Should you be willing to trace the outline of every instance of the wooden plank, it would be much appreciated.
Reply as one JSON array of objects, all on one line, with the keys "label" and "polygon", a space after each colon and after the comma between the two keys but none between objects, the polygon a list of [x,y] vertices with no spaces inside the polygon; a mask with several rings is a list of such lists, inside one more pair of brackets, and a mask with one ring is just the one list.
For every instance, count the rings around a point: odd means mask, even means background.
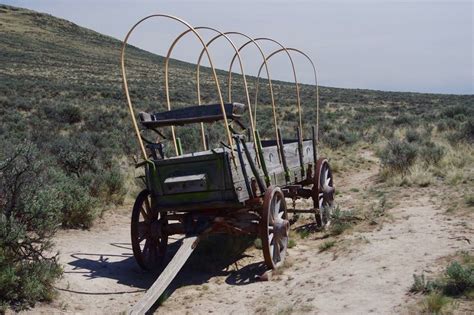
[{"label": "wooden plank", "polygon": [[[155,128],[176,125],[180,125],[203,122],[204,123],[209,123],[224,119],[223,118],[221,104],[212,104],[210,105],[199,105],[151,114],[143,112],[139,113],[140,122],[147,128]],[[246,105],[239,103],[228,103],[224,104],[227,120],[234,120],[239,119],[246,110]]]},{"label": "wooden plank", "polygon": [[194,249],[198,236],[190,236],[184,238],[180,247],[168,265],[158,278],[139,301],[129,310],[128,314],[144,314],[153,306],[169,285],[190,256]]}]

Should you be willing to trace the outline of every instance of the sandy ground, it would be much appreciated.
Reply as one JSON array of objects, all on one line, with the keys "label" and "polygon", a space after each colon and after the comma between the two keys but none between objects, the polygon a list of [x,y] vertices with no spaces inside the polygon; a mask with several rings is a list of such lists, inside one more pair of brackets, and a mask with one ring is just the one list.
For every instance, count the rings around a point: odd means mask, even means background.
[{"label": "sandy ground", "polygon": [[[296,246],[289,250],[288,266],[278,275],[274,275],[270,281],[258,281],[257,276],[263,272],[261,251],[252,248],[245,252],[244,258],[216,272],[199,271],[187,264],[172,284],[166,302],[155,311],[159,314],[251,314],[255,313],[270,314],[310,313],[327,314],[390,314],[407,312],[407,304],[414,299],[406,294],[413,281],[412,274],[421,272],[441,258],[461,250],[473,251],[473,246],[465,239],[472,240],[473,230],[460,219],[446,216],[445,210],[437,205],[438,193],[432,188],[415,189],[409,188],[407,192],[399,195],[396,206],[389,210],[389,220],[372,228],[349,233],[338,238],[335,247],[320,254],[318,247],[324,240],[320,231],[303,240],[298,240]],[[64,270],[64,277],[56,284],[59,294],[54,303],[38,305],[29,313],[119,313],[125,311],[138,300],[157,277],[141,271],[134,261],[129,240],[129,209],[108,213],[91,231],[63,231],[56,236],[56,244]],[[336,183],[342,194],[337,200],[343,209],[349,209],[355,204],[364,204],[366,196],[360,191],[367,191],[374,185],[378,166],[369,152],[363,152],[361,156],[369,161],[366,168],[356,173],[337,174]]]}]

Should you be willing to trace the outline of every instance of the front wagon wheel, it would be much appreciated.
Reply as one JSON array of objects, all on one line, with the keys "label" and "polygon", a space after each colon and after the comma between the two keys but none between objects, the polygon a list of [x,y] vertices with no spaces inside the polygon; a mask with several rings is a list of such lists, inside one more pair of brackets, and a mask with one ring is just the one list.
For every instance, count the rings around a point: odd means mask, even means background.
[{"label": "front wagon wheel", "polygon": [[286,255],[288,244],[289,224],[285,198],[281,188],[272,186],[270,186],[265,193],[263,206],[262,209],[262,217],[260,223],[262,246],[263,254],[265,263],[269,269],[274,269],[283,264]]},{"label": "front wagon wheel", "polygon": [[168,224],[166,214],[158,212],[155,200],[148,190],[143,190],[137,197],[133,207],[131,222],[131,240],[133,252],[136,261],[140,267],[146,270],[152,270],[161,266],[165,258],[167,248],[168,236],[164,230],[164,226]]},{"label": "front wagon wheel", "polygon": [[[317,162],[316,169],[315,180],[316,180],[314,189],[316,189],[317,195],[317,203],[316,205],[319,212],[316,216],[317,221],[318,225],[324,228],[329,226],[332,214],[334,203],[334,198],[335,190],[334,181],[331,169],[328,160],[324,158],[320,158]],[[316,201],[315,197],[312,198]]]}]

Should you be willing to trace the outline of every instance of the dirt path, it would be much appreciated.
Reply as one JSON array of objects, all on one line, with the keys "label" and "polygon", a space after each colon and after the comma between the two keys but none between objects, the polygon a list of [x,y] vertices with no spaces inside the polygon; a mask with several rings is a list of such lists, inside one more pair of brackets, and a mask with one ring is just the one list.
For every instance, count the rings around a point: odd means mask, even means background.
[{"label": "dirt path", "polygon": [[[471,238],[473,232],[459,219],[447,219],[443,209],[435,205],[436,190],[424,188],[396,194],[403,197],[399,198],[395,207],[389,210],[391,221],[366,232],[354,232],[339,238],[334,248],[319,254],[318,246],[326,240],[320,238],[323,233],[316,233],[303,240],[298,240],[296,246],[289,250],[289,267],[269,282],[256,281],[256,276],[262,272],[262,254],[254,248],[247,251],[245,258],[221,271],[212,273],[193,270],[192,266],[185,266],[183,271],[173,284],[168,299],[156,312],[160,314],[200,314],[293,313],[350,314],[371,312],[382,314],[405,311],[406,293],[412,282],[412,274],[420,272],[439,258],[461,250],[474,250],[464,238]],[[133,260],[129,240],[129,217],[124,213],[108,214],[105,220],[89,231],[64,231],[57,236],[56,242],[65,271],[64,276],[58,283],[59,296],[53,304],[39,306],[31,311],[35,313],[56,311],[87,313],[117,313],[123,311],[136,302],[153,281],[155,276],[140,271]],[[337,200],[343,209],[349,209],[353,204],[365,202],[366,195],[360,193],[371,188],[374,184],[378,166],[370,153],[362,152],[361,157],[367,160],[367,167],[356,173],[343,175],[337,182],[342,194]]]}]

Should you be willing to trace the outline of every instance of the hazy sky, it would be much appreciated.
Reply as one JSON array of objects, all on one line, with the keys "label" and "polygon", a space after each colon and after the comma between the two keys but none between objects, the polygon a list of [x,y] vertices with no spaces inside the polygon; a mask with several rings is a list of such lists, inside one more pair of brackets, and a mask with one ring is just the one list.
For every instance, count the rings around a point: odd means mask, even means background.
[{"label": "hazy sky", "polygon": [[[273,37],[288,47],[296,47],[302,49],[314,59],[317,65],[320,84],[329,86],[386,90],[467,94],[474,94],[474,74],[473,1],[432,1],[424,0],[402,1],[398,0],[358,1],[354,0],[312,1],[156,1],[95,0],[67,1],[51,0],[47,1],[29,0],[8,1],[0,0],[0,2],[44,12],[70,20],[80,25],[122,40],[128,30],[138,19],[153,13],[166,13],[180,16],[195,26],[208,25],[223,31],[236,30],[247,33],[253,37]],[[140,27],[132,36],[131,43],[140,47],[164,55],[170,44],[170,40],[186,28],[164,19],[157,19]],[[189,35],[182,40],[173,53],[173,57],[195,63],[201,48],[195,39]],[[213,43],[211,54],[218,68],[227,68],[233,52],[224,39]],[[273,79],[292,80],[288,59],[282,54],[271,59],[271,73]],[[250,47],[242,53],[247,74],[255,74],[262,60],[256,49]],[[295,57],[301,82],[312,83],[312,72],[303,58]],[[279,47],[263,42],[265,52],[269,53]],[[237,46],[245,41],[238,37],[231,37]],[[215,34],[202,31],[203,38],[212,38]]]}]

